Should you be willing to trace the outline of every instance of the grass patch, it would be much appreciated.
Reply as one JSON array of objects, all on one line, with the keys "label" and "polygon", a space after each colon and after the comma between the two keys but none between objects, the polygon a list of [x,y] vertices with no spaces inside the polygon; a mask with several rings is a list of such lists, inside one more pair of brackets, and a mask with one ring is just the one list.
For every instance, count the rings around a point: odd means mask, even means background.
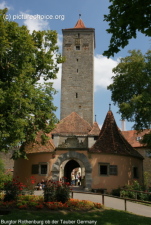
[{"label": "grass patch", "polygon": [[[10,213],[11,214],[0,216],[1,225],[2,224],[6,224],[6,220],[7,221],[12,221],[13,223],[11,224],[18,224],[22,225],[33,224],[38,224],[42,225],[47,224],[76,224],[74,225],[82,224],[87,225],[91,224],[102,225],[150,225],[151,223],[151,218],[149,218],[141,216],[133,215],[133,214],[117,210],[107,209],[103,209],[105,210],[94,210],[86,212],[82,212],[82,213],[78,211],[72,212],[64,210],[56,211],[39,211],[19,210],[15,210]],[[29,221],[33,221],[30,224]],[[94,223],[90,223],[90,221],[92,222]]]}]

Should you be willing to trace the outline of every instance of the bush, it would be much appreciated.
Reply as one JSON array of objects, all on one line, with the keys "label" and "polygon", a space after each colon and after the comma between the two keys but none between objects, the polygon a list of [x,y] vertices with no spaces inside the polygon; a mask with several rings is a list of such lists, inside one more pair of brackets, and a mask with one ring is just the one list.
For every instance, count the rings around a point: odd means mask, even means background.
[{"label": "bush", "polygon": [[3,173],[0,171],[0,190],[4,190],[4,184],[12,180],[12,175]]},{"label": "bush", "polygon": [[134,192],[132,190],[143,192],[144,190],[143,186],[142,186],[137,182],[139,181],[134,181],[132,185],[130,185],[124,186],[126,187],[124,188],[128,190],[123,190],[121,192],[121,196],[125,198],[129,198],[141,200],[146,201],[148,201],[150,197],[150,195],[144,193]]},{"label": "bush", "polygon": [[120,194],[121,188],[116,188],[118,189],[113,189],[111,193],[111,195],[120,197]]},{"label": "bush", "polygon": [[25,187],[25,185],[17,180],[18,179],[12,179],[12,180],[5,183],[4,186],[5,195],[4,196],[4,201],[12,201],[17,199],[18,197],[18,195],[22,194],[22,192]]},{"label": "bush", "polygon": [[44,201],[47,202],[61,202],[63,203],[67,202],[70,198],[70,192],[71,190],[69,185],[70,185],[69,183],[60,181],[60,182],[49,181],[45,188],[44,189]]},{"label": "bush", "polygon": [[12,201],[6,202],[0,201],[0,210],[3,209],[16,209],[27,210],[25,209],[31,210],[31,209],[33,210],[38,209],[38,210],[42,209],[47,210],[56,210],[60,209],[71,210],[76,211],[74,210],[87,211],[93,209],[101,209],[103,208],[102,204],[98,203],[93,203],[95,202],[85,200],[71,199],[66,202],[67,203],[57,202],[44,202],[43,196],[19,195],[16,201]]},{"label": "bush", "polygon": [[34,176],[30,176],[32,177],[26,178],[25,187],[23,191],[22,190],[22,194],[33,195],[34,193],[35,186],[36,182],[36,180]]}]

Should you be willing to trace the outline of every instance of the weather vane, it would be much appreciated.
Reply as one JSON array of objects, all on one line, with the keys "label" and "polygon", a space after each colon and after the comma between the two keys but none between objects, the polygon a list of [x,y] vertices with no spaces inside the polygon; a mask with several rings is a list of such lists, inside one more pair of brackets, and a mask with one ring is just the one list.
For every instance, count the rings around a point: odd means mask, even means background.
[{"label": "weather vane", "polygon": [[111,111],[111,104],[109,104],[109,111]]}]

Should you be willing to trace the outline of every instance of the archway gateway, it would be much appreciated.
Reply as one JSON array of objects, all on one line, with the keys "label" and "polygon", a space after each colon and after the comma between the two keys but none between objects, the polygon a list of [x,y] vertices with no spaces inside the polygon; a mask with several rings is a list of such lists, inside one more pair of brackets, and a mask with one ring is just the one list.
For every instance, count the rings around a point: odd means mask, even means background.
[{"label": "archway gateway", "polygon": [[69,152],[62,154],[61,154],[53,165],[52,168],[52,179],[55,181],[59,181],[61,177],[65,176],[64,175],[64,171],[65,165],[71,161],[75,161],[74,163],[74,167],[75,165],[79,165],[80,168],[81,166],[81,175],[85,174],[85,188],[90,189],[91,189],[92,179],[92,168],[90,163],[87,158],[83,153],[79,153],[74,151],[69,151]]},{"label": "archway gateway", "polygon": [[80,166],[80,164],[75,160],[72,159],[70,160],[65,164],[64,169],[64,176],[69,183],[71,183],[71,175],[72,171],[76,168],[79,168]]}]

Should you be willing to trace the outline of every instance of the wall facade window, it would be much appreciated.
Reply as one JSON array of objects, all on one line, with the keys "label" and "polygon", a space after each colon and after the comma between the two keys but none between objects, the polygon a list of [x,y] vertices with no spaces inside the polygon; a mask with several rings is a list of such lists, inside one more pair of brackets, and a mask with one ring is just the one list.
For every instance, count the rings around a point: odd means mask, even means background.
[{"label": "wall facade window", "polygon": [[107,163],[100,163],[99,166],[99,174],[102,176],[108,176],[109,174],[109,164]]},{"label": "wall facade window", "polygon": [[117,165],[110,165],[109,171],[110,169],[110,175],[118,175]]},{"label": "wall facade window", "polygon": [[138,174],[138,167],[135,167],[134,165],[133,170],[133,178],[138,178],[139,177]]},{"label": "wall facade window", "polygon": [[48,170],[48,166],[47,163],[40,163],[39,166],[39,171],[40,169],[39,174],[44,175],[46,175]]},{"label": "wall facade window", "polygon": [[48,172],[48,164],[44,162],[45,163],[33,164],[31,170],[32,170],[32,174],[46,175]]},{"label": "wall facade window", "polygon": [[99,163],[99,175],[102,176],[117,175],[118,175],[118,169],[117,165],[111,165],[108,163]]}]

